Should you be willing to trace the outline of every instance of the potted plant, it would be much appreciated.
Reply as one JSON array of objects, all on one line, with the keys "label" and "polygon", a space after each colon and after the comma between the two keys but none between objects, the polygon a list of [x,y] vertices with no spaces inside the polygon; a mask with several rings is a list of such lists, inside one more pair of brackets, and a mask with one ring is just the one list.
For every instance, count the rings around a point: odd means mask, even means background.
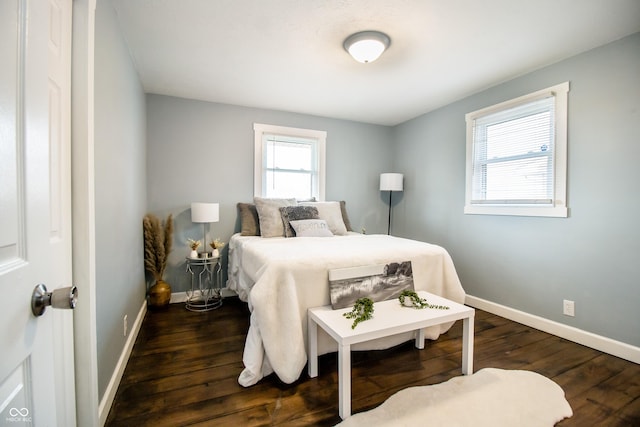
[{"label": "potted plant", "polygon": [[191,250],[190,254],[190,258],[194,259],[198,259],[198,254],[197,250],[201,243],[200,240],[188,239],[188,246],[189,246]]},{"label": "potted plant", "polygon": [[143,220],[144,244],[144,265],[147,272],[152,276],[154,283],[149,289],[148,294],[148,303],[150,307],[156,308],[160,308],[168,306],[171,296],[171,288],[169,284],[163,280],[169,254],[171,250],[173,235],[173,221],[171,213],[163,224],[154,214],[147,214]]},{"label": "potted plant", "polygon": [[373,317],[374,307],[374,303],[372,299],[365,297],[363,297],[356,300],[351,312],[342,313],[344,314],[342,315],[348,319],[354,319],[353,323],[351,327],[353,330],[361,322],[371,319]]},{"label": "potted plant", "polygon": [[217,237],[214,241],[210,242],[210,245],[212,249],[212,258],[216,258],[220,256],[220,251],[222,250],[226,243],[222,241],[218,238]]},{"label": "potted plant", "polygon": [[412,307],[417,309],[421,309],[425,308],[445,310],[449,309],[449,306],[433,305],[428,303],[426,299],[421,298],[415,291],[411,290],[405,290],[400,293],[398,299],[401,305],[405,307]]}]

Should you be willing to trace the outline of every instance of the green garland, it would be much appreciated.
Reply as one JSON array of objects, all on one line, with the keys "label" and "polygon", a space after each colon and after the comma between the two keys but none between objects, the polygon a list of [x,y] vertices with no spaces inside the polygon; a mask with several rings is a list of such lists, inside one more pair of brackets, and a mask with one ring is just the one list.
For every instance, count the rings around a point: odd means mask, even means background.
[{"label": "green garland", "polygon": [[354,321],[351,328],[354,329],[360,322],[371,319],[374,311],[374,302],[370,298],[365,297],[357,299],[351,312],[343,313],[343,316],[349,319],[354,319]]},{"label": "green garland", "polygon": [[406,298],[411,299],[412,307],[416,309],[422,309],[426,308],[435,309],[447,310],[450,308],[447,306],[433,305],[429,304],[425,299],[419,297],[419,295],[414,291],[406,290],[402,291],[398,298],[399,301],[402,306],[405,306],[404,302]]},{"label": "green garland", "polygon": [[[351,327],[353,329],[361,322],[371,319],[374,311],[374,302],[370,298],[364,297],[356,300],[354,306],[350,312],[343,313],[343,316],[349,319],[354,319],[353,323]],[[435,309],[447,310],[451,307],[445,306],[429,304],[425,299],[419,297],[419,296],[415,291],[405,290],[398,297],[400,304],[404,306],[405,299],[409,298],[414,309],[422,309],[426,308]]]}]

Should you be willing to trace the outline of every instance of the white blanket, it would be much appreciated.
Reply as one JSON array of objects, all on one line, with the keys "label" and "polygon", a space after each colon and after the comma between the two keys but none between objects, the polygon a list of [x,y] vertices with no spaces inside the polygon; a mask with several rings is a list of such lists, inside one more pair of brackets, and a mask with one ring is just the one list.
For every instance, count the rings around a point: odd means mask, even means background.
[{"label": "white blanket", "polygon": [[[412,262],[415,289],[428,291],[460,303],[464,302],[465,294],[450,256],[442,247],[417,241],[384,235],[365,235],[350,233],[349,235],[320,238],[305,237],[287,238],[266,238],[234,235],[230,241],[229,272],[228,287],[238,293],[240,298],[248,302],[251,313],[250,326],[245,345],[243,360],[245,367],[238,380],[242,386],[255,385],[263,376],[275,372],[284,383],[292,383],[298,379],[307,361],[307,308],[330,304],[328,273],[329,269],[407,261]],[[387,348],[413,338],[411,333],[354,346],[354,349],[376,349]],[[319,355],[337,350],[337,344],[319,330]],[[450,329],[451,323],[426,329],[426,337],[433,339]]]}]

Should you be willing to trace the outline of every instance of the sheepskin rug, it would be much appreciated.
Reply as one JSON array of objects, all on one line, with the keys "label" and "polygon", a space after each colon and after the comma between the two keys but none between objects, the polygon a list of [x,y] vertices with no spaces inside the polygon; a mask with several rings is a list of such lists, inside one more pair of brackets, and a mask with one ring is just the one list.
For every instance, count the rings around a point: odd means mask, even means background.
[{"label": "sheepskin rug", "polygon": [[561,387],[551,380],[539,374],[528,371],[485,368],[469,376],[458,376],[443,383],[427,386],[410,387],[395,393],[377,408],[351,416],[338,425],[341,427],[364,426],[416,426],[427,425],[431,427],[439,426],[454,427],[468,426],[479,427],[497,427],[502,426],[535,427],[552,426],[563,419],[571,417],[573,413]]}]

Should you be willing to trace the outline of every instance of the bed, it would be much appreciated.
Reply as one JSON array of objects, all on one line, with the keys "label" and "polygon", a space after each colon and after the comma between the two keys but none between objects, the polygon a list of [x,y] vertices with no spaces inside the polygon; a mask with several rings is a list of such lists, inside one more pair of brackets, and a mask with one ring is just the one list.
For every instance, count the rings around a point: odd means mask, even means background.
[{"label": "bed", "polygon": [[[281,229],[271,230],[266,214],[246,213],[240,205],[242,231],[232,236],[229,243],[228,288],[236,292],[240,299],[248,303],[251,315],[243,356],[244,369],[237,380],[243,387],[251,386],[273,372],[285,383],[292,383],[300,377],[307,361],[307,308],[330,304],[328,273],[331,269],[411,261],[415,289],[431,292],[460,303],[464,302],[465,294],[450,256],[442,247],[418,241],[385,235],[356,233],[350,230],[343,203],[333,202],[320,202],[328,205],[306,204],[317,208],[320,213],[310,210],[314,218],[297,220],[295,215],[285,216],[281,206],[299,206],[296,201],[274,202],[278,211],[283,214],[280,220]],[[356,345],[353,350],[386,349],[413,338],[413,332]],[[332,230],[329,237],[316,237],[317,229],[310,234],[287,229],[287,221],[307,226],[315,221]],[[337,351],[337,343],[320,330],[317,344],[319,355]],[[435,339],[450,328],[451,323],[426,329],[426,338]],[[252,221],[262,230],[256,230],[245,226]],[[279,223],[270,205],[272,223]],[[256,200],[257,212],[262,212],[260,200]],[[284,237],[289,232],[294,232],[294,236]],[[252,204],[245,204],[247,209],[251,210]]]}]

